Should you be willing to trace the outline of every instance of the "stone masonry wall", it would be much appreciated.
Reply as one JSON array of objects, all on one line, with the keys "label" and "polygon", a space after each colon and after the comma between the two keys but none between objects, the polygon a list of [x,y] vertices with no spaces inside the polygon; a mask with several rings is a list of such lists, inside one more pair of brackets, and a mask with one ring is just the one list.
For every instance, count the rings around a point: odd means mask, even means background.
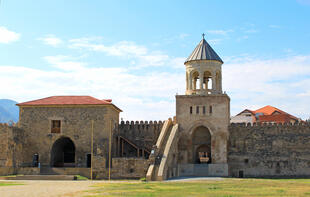
[{"label": "stone masonry wall", "polygon": [[0,124],[0,167],[14,167],[18,166],[21,162],[20,158],[22,157],[21,152],[21,151],[23,147],[23,138],[24,134],[23,130],[18,128],[14,126],[10,126],[6,124]]},{"label": "stone masonry wall", "polygon": [[151,122],[145,121],[135,121],[137,122],[131,121],[132,122],[126,121],[127,122],[122,121],[119,125],[119,130],[117,134],[118,135],[123,137],[129,140],[135,144],[139,147],[144,147],[150,151],[151,150],[153,145],[155,145],[160,132],[163,125],[163,121],[149,121]]},{"label": "stone masonry wall", "polygon": [[[145,177],[149,164],[149,160],[142,158],[133,158],[119,157],[115,157],[117,158],[112,158],[111,165],[111,179],[136,179],[140,178]],[[93,166],[93,178],[96,179],[108,179],[109,170],[108,166],[105,165],[106,161],[105,158],[96,156],[92,159],[94,159]]]},{"label": "stone masonry wall", "polygon": [[310,176],[310,124],[282,125],[283,124],[276,125],[268,124],[259,125],[231,124],[229,128],[228,160],[230,176],[237,177],[243,176],[244,177],[303,177]]}]

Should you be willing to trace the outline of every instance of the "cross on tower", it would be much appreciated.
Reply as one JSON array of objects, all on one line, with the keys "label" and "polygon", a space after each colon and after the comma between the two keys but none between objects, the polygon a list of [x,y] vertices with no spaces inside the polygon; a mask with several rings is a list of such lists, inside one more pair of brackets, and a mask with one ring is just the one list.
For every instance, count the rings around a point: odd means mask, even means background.
[{"label": "cross on tower", "polygon": [[202,36],[204,40],[204,38],[205,34],[203,32]]}]

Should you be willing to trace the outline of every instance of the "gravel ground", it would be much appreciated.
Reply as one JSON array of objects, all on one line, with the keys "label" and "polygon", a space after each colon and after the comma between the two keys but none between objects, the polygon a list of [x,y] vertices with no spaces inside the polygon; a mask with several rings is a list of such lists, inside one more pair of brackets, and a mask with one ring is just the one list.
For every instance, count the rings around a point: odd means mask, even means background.
[{"label": "gravel ground", "polygon": [[[20,183],[24,185],[0,186],[0,197],[61,197],[79,197],[84,196],[89,194],[85,191],[94,189],[91,186],[95,184],[110,182],[108,181],[49,181],[43,180],[45,181],[33,180],[16,180],[12,181],[8,180],[0,180],[0,182],[7,182]],[[166,181],[180,181],[184,182],[189,181],[199,181],[206,180],[217,181],[221,181],[225,178],[213,177],[181,177],[168,180]],[[123,181],[111,181],[111,183],[125,182]],[[138,181],[129,181],[132,182],[140,182]]]},{"label": "gravel ground", "polygon": [[99,181],[8,181],[0,181],[0,182],[8,182],[21,183],[25,185],[0,186],[0,197],[56,197],[63,196],[67,197],[76,196],[82,196],[88,193],[81,192],[83,191],[93,189],[89,186],[101,182]]}]

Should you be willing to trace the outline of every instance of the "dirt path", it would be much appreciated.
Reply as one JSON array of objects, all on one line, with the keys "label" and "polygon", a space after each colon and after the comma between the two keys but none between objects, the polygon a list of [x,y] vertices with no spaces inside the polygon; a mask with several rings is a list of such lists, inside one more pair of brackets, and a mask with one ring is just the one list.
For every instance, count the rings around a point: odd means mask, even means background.
[{"label": "dirt path", "polygon": [[63,196],[67,197],[88,195],[82,191],[93,189],[89,186],[100,182],[94,181],[38,181],[0,181],[0,182],[15,182],[24,184],[25,185],[2,186],[0,186],[0,197],[56,197]]}]

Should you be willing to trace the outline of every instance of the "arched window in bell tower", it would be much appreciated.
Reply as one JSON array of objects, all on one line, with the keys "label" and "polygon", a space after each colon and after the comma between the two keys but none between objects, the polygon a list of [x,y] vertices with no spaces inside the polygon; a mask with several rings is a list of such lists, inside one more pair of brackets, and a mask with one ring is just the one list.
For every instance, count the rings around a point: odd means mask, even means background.
[{"label": "arched window in bell tower", "polygon": [[196,70],[194,73],[193,71],[192,78],[192,83],[193,85],[192,84],[193,90],[197,90],[198,88],[199,74]]},{"label": "arched window in bell tower", "polygon": [[210,71],[205,71],[203,75],[203,89],[207,90],[210,89],[208,90],[212,89],[212,76]]}]

